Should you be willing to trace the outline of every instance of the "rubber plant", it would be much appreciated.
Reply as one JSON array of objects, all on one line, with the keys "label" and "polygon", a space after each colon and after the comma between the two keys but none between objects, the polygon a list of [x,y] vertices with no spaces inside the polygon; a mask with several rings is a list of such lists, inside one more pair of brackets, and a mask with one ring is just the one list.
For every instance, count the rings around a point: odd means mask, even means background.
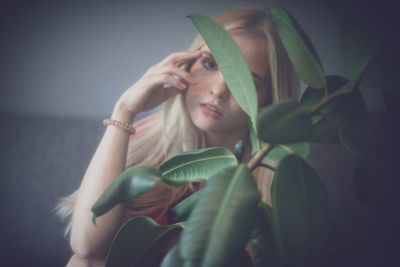
[{"label": "rubber plant", "polygon": [[[115,179],[93,206],[93,221],[119,203],[129,201],[151,189],[158,181],[172,187],[179,187],[192,182],[205,182],[206,187],[176,205],[171,211],[175,213],[176,223],[162,227],[148,217],[135,217],[125,223],[115,237],[108,253],[106,266],[152,266],[162,261],[161,266],[316,266],[327,253],[327,243],[332,223],[329,211],[329,198],[325,186],[311,166],[304,159],[309,149],[309,142],[342,144],[345,149],[362,157],[362,147],[359,143],[359,135],[366,118],[366,108],[358,87],[367,68],[380,49],[380,39],[348,20],[342,35],[343,52],[352,76],[351,80],[335,75],[326,76],[319,58],[309,39],[294,18],[282,7],[273,4],[268,10],[272,22],[277,30],[298,75],[308,86],[300,100],[284,100],[258,110],[256,90],[249,70],[241,51],[228,33],[220,25],[200,14],[188,15],[210,49],[234,97],[249,117],[249,126],[253,150],[251,159],[247,162],[241,162],[242,142],[237,143],[235,154],[223,147],[215,147],[180,153],[163,162],[160,167],[136,166],[128,169]],[[274,172],[271,194],[272,207],[263,203],[251,172],[257,167],[266,167]],[[265,158],[275,161],[278,167],[269,166],[261,161]],[[245,246],[250,242],[252,246],[253,259],[246,253]],[[363,49],[353,53],[359,45],[360,38],[369,39],[363,45]],[[168,245],[168,254],[164,254]]]}]

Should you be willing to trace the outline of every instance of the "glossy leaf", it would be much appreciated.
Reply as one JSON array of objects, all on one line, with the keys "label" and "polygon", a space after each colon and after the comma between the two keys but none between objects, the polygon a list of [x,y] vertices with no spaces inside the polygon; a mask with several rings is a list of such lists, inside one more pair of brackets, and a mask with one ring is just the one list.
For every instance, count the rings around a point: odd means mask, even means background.
[{"label": "glossy leaf", "polygon": [[262,144],[262,142],[258,137],[256,132],[250,124],[249,127],[249,137],[252,150],[251,154],[253,155],[257,153],[260,149]]},{"label": "glossy leaf", "polygon": [[[362,131],[364,123],[366,122],[366,106],[361,94],[357,88],[353,88],[352,91],[342,94],[337,97],[330,103],[319,111],[321,114],[314,115],[312,119],[313,120],[312,135],[309,141],[317,143],[339,143],[342,139],[344,144],[347,142],[343,140],[350,140],[349,138],[344,139],[340,132],[351,133],[355,136]],[[301,100],[302,105],[309,108],[320,102],[324,97],[324,93],[317,89],[307,88],[302,97]],[[331,95],[337,89],[349,83],[345,78],[338,76],[327,76],[328,91]]]},{"label": "glossy leaf", "polygon": [[252,232],[250,240],[254,257],[255,265],[256,267],[273,266],[281,266],[281,260],[278,254],[277,245],[273,232],[272,224],[271,220],[272,212],[272,208],[261,202],[258,208],[257,215],[255,219],[255,227]]},{"label": "glossy leaf", "polygon": [[341,29],[341,43],[343,56],[353,80],[357,81],[361,76],[381,46],[381,41],[377,29],[371,25],[365,24],[366,21],[360,17],[354,16],[348,18]]},{"label": "glossy leaf", "polygon": [[273,180],[271,189],[272,211],[272,219],[274,232],[277,239],[279,251],[286,264],[290,266],[314,266],[318,261],[326,242],[327,233],[330,226],[329,211],[329,200],[327,190],[313,169],[301,158],[294,154],[291,154],[284,158],[278,166]]},{"label": "glossy leaf", "polygon": [[96,217],[100,216],[104,214],[110,210],[116,205],[120,203],[126,202],[146,192],[152,188],[156,182],[162,179],[158,170],[152,167],[144,166],[139,165],[131,168],[127,170],[118,176],[110,185],[100,197],[96,202],[92,208],[93,216],[93,222],[95,222]]},{"label": "glossy leaf", "polygon": [[184,262],[179,253],[179,249],[177,244],[176,246],[171,249],[164,258],[160,266],[161,267],[175,267],[184,266]]},{"label": "glossy leaf", "polygon": [[271,160],[275,162],[279,162],[281,160],[286,156],[289,154],[296,154],[303,158],[305,158],[308,154],[310,149],[309,144],[308,142],[300,142],[302,143],[282,144],[277,145],[267,154],[266,159]]},{"label": "glossy leaf", "polygon": [[235,156],[238,162],[241,163],[243,157],[244,149],[243,141],[241,140],[239,140],[235,145],[235,149],[234,147],[235,152]]},{"label": "glossy leaf", "polygon": [[377,18],[375,12],[357,12],[346,19],[341,28],[341,43],[343,56],[351,75],[354,80],[361,78],[360,83],[365,86],[375,88],[396,88],[400,86],[400,82],[398,78],[398,70],[400,66],[399,38],[393,37],[398,35],[398,31],[397,26],[390,22],[390,19],[382,18]]},{"label": "glossy leaf", "polygon": [[140,216],[128,220],[121,228],[115,237],[108,253],[106,263],[106,267],[134,266],[147,267],[151,267],[160,262],[163,255],[163,249],[167,248],[171,241],[179,236],[180,233],[183,228],[183,224],[177,224],[166,226],[159,225],[149,217]]},{"label": "glossy leaf", "polygon": [[289,143],[296,143],[305,141],[310,138],[312,127],[311,119],[307,112],[306,108],[300,105],[300,103],[295,100],[284,100],[268,106],[260,110],[258,121],[259,128],[258,133],[260,138],[264,141],[268,143],[282,144]]},{"label": "glossy leaf", "polygon": [[185,152],[180,153],[172,157],[161,164],[159,168],[161,174],[169,179],[164,180],[165,183],[172,186],[180,186],[188,183],[189,178],[191,182],[198,181],[203,181],[212,175],[226,167],[238,165],[235,155],[231,151],[224,147],[213,147],[204,149]]},{"label": "glossy leaf", "polygon": [[[308,108],[311,108],[317,104],[322,101],[325,96],[325,92],[311,88],[312,87],[307,87],[302,96],[300,101],[302,105]],[[326,76],[327,87],[327,91],[329,95],[330,95],[337,91],[344,86],[350,82],[347,79],[341,76],[333,75]],[[318,111],[323,114],[328,114],[336,106],[338,101],[333,101]],[[318,115],[314,115],[312,119],[313,121],[313,125],[315,125],[321,120],[323,116]]]},{"label": "glossy leaf", "polygon": [[214,21],[200,14],[193,14],[188,16],[192,21],[208,46],[222,74],[229,89],[240,106],[250,117],[254,129],[256,129],[256,123],[258,108],[257,94],[253,78],[246,61],[240,49],[230,35],[224,28]]},{"label": "glossy leaf", "polygon": [[277,31],[284,46],[295,69],[301,80],[302,80],[308,85],[313,88],[325,88],[325,79],[323,70],[314,48],[311,42],[295,19],[284,9],[276,5],[272,5],[269,9],[270,18]]},{"label": "glossy leaf", "polygon": [[350,152],[354,154],[361,155],[363,150],[364,150],[362,144],[360,140],[360,133],[357,131],[350,128],[346,128],[340,125],[339,126],[339,136],[340,142],[345,149]]},{"label": "glossy leaf", "polygon": [[202,194],[202,190],[201,190],[194,193],[187,198],[180,202],[176,205],[173,207],[171,211],[175,214],[175,220],[178,221],[182,221],[187,220],[187,219],[195,206],[200,198]]},{"label": "glossy leaf", "polygon": [[189,218],[186,228],[182,235],[180,243],[180,255],[189,266],[231,266],[237,260],[247,241],[252,227],[252,222],[256,212],[260,197],[257,187],[251,174],[245,165],[240,165],[237,167],[230,167],[216,174],[213,178],[209,180],[206,186],[203,190],[202,195]]}]

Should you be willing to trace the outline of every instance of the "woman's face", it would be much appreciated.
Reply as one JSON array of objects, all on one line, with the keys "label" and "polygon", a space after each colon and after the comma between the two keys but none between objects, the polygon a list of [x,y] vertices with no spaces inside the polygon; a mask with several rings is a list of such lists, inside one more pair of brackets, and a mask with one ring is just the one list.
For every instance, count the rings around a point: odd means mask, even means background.
[{"label": "woman's face", "polygon": [[[213,58],[207,45],[203,45],[200,49],[203,52],[201,57],[194,62],[190,70],[194,80],[194,82],[188,89],[185,94],[186,105],[193,123],[201,130],[207,133],[228,133],[232,134],[236,131],[240,131],[247,130],[248,122],[248,117],[238,104],[229,90],[220,71]],[[254,35],[244,34],[233,34],[232,36],[240,48],[252,73],[258,94],[259,107],[265,105],[268,101],[270,78],[264,50],[261,40]]]}]

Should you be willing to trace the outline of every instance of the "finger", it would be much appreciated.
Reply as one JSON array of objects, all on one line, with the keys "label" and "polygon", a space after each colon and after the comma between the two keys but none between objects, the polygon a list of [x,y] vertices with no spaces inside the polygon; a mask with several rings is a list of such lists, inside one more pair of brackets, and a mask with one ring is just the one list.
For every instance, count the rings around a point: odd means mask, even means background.
[{"label": "finger", "polygon": [[185,90],[187,87],[187,85],[183,82],[177,76],[172,74],[164,73],[155,76],[154,79],[157,84],[161,85],[165,88],[175,87],[176,88],[180,90]]},{"label": "finger", "polygon": [[184,80],[182,81],[188,84],[192,84],[194,81],[192,75],[188,72],[174,65],[168,65],[170,66],[160,69],[160,73],[167,73],[171,74],[174,78]]}]

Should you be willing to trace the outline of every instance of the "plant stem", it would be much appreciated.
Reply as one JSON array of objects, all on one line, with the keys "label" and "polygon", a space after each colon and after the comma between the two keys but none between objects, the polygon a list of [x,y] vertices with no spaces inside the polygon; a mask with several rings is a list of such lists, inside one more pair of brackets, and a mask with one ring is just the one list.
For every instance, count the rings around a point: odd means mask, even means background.
[{"label": "plant stem", "polygon": [[259,164],[263,159],[264,157],[273,147],[271,144],[265,143],[261,149],[253,156],[247,164],[248,169],[251,171],[253,171]]},{"label": "plant stem", "polygon": [[353,86],[355,84],[351,83],[347,83],[337,90],[332,94],[323,98],[320,102],[313,106],[308,112],[309,115],[312,116],[316,114],[321,109],[330,103],[336,98],[340,96],[340,95],[348,92],[349,86]]}]

